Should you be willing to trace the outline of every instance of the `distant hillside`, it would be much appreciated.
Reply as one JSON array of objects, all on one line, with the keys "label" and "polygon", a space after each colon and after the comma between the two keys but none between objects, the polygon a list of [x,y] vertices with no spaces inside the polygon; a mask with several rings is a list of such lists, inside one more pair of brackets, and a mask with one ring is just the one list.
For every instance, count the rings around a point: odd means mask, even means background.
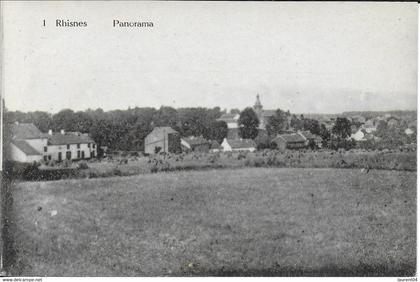
[{"label": "distant hillside", "polygon": [[[374,117],[387,115],[387,114],[399,117],[405,120],[417,120],[417,111],[413,110],[414,111],[404,110],[396,110],[392,111],[352,111],[334,114],[311,113],[303,113],[303,117],[313,119],[319,120],[340,117],[348,117],[360,115],[368,119],[374,118]],[[302,114],[296,114],[296,116],[300,116]]]},{"label": "distant hillside", "polygon": [[379,116],[383,116],[387,114],[399,117],[403,119],[409,120],[413,120],[417,119],[417,111],[413,110],[414,111],[402,110],[397,110],[393,111],[357,111],[343,112],[342,115],[345,116],[351,116],[360,115],[366,118],[367,119],[373,118]]}]

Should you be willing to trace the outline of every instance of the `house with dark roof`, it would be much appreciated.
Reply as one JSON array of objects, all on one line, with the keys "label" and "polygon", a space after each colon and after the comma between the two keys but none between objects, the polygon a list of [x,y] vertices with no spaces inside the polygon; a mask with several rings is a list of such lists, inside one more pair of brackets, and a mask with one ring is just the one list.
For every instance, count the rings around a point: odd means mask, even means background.
[{"label": "house with dark roof", "polygon": [[45,160],[52,160],[61,161],[65,159],[70,160],[77,160],[88,159],[93,158],[97,156],[97,145],[93,139],[89,135],[78,132],[66,132],[62,129],[60,133],[54,133],[50,131],[48,135],[48,142],[47,147],[45,153],[46,157]]},{"label": "house with dark roof", "polygon": [[190,136],[188,137],[181,138],[181,144],[183,151],[190,152],[209,152],[212,143],[201,136],[197,137],[193,136]]},{"label": "house with dark roof", "polygon": [[306,148],[309,144],[308,139],[305,138],[305,137],[302,133],[298,132],[299,133],[284,134],[280,134],[275,137],[271,142],[272,146],[280,150],[280,151],[284,151],[287,149],[301,149]]},{"label": "house with dark roof", "polygon": [[181,141],[180,134],[176,131],[170,127],[156,127],[146,136],[144,144],[145,154],[171,153],[181,153]]},{"label": "house with dark roof", "polygon": [[63,129],[60,133],[53,133],[50,129],[49,133],[43,133],[34,125],[30,123],[16,123],[11,126],[12,139],[8,153],[8,159],[20,162],[36,162],[52,160],[61,161],[65,159],[74,160],[86,159],[96,157],[97,153],[96,142],[87,135],[77,132],[73,132],[65,133]]},{"label": "house with dark roof", "polygon": [[248,151],[252,152],[255,151],[257,146],[254,140],[250,139],[227,139],[225,138],[222,143],[221,146],[223,149],[223,151]]},{"label": "house with dark roof", "polygon": [[314,134],[309,131],[302,131],[300,132],[308,141],[308,145],[312,147],[311,143],[312,144],[317,148],[322,148],[322,142],[323,140],[321,136]]}]

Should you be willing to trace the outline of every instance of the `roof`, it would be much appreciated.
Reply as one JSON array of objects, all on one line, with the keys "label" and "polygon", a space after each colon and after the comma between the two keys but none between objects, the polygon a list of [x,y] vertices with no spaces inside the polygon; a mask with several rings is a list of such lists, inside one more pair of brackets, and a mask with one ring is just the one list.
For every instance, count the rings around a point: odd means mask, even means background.
[{"label": "roof", "polygon": [[261,113],[262,116],[267,116],[267,117],[275,115],[276,111],[277,110],[263,110]]},{"label": "roof", "polygon": [[233,122],[237,122],[239,117],[239,114],[235,113],[234,114],[228,113],[226,113],[221,116],[221,117],[217,119],[218,121]]},{"label": "roof", "polygon": [[207,140],[201,136],[197,137],[193,136],[189,136],[191,137],[181,138],[190,145],[193,146],[201,145],[206,144],[210,144],[210,141]]},{"label": "roof", "polygon": [[322,140],[322,137],[318,135],[314,134],[313,134],[309,131],[302,131],[301,134],[307,139]]},{"label": "roof", "polygon": [[155,127],[150,134],[161,134],[165,133],[170,134],[177,134],[179,133],[170,127]]},{"label": "roof", "polygon": [[211,149],[218,149],[223,147],[217,142],[217,141],[213,140],[211,143]]},{"label": "roof", "polygon": [[253,148],[256,147],[256,143],[251,139],[227,139],[227,143],[231,146],[232,149],[249,148]]},{"label": "roof", "polygon": [[45,138],[45,134],[44,134],[32,123],[21,123],[17,124],[12,124],[11,129],[12,135],[14,139],[32,139]]},{"label": "roof", "polygon": [[82,134],[78,135],[73,133],[68,133],[64,134],[58,133],[54,133],[56,134],[48,135],[48,144],[51,145],[62,145],[71,144],[90,143],[94,143],[94,140],[91,138],[86,134]]},{"label": "roof", "polygon": [[281,134],[279,135],[275,138],[272,140],[274,141],[278,139],[281,139],[287,142],[288,143],[298,143],[305,142],[306,140],[306,138],[300,134],[296,133],[291,133],[293,134]]},{"label": "roof", "polygon": [[27,155],[41,155],[41,153],[40,153],[28,143],[24,140],[13,140],[12,143],[13,144],[23,152]]}]

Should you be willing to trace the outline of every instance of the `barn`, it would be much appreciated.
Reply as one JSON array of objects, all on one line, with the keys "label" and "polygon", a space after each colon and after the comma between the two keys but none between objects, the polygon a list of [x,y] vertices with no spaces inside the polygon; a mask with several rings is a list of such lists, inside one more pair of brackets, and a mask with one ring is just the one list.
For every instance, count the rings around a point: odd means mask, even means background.
[{"label": "barn", "polygon": [[289,134],[280,134],[271,141],[272,146],[282,151],[284,151],[287,149],[302,149],[307,147],[308,145],[308,140],[300,133],[293,133]]},{"label": "barn", "polygon": [[191,151],[196,152],[209,152],[212,143],[201,136],[198,137],[192,136],[189,137],[186,137],[181,139],[181,143],[182,147],[183,150],[189,152]]},{"label": "barn", "polygon": [[257,146],[255,142],[251,139],[227,139],[225,137],[221,145],[223,149],[223,151],[248,151],[252,152],[255,151]]},{"label": "barn", "polygon": [[155,127],[152,132],[151,132],[146,136],[144,144],[145,153],[147,154],[170,153],[181,153],[181,141],[180,134],[176,131],[170,127]]}]

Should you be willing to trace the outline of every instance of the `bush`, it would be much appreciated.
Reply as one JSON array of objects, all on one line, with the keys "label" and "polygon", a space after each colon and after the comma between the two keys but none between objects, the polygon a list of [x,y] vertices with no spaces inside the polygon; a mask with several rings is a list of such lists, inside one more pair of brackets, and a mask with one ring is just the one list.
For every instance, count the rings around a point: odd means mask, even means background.
[{"label": "bush", "polygon": [[87,163],[85,162],[82,162],[78,163],[78,168],[81,169],[88,169],[89,167]]},{"label": "bush", "polygon": [[116,176],[122,176],[123,174],[121,170],[117,168],[115,168],[112,170],[112,174]]}]

